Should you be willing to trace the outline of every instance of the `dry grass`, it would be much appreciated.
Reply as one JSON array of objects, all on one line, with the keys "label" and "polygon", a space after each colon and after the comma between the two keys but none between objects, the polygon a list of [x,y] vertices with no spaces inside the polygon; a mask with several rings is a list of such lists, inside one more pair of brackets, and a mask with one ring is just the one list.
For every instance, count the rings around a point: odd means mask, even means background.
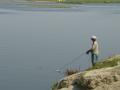
[{"label": "dry grass", "polygon": [[80,72],[80,70],[76,69],[66,69],[65,73],[64,71],[65,76],[67,76]]}]

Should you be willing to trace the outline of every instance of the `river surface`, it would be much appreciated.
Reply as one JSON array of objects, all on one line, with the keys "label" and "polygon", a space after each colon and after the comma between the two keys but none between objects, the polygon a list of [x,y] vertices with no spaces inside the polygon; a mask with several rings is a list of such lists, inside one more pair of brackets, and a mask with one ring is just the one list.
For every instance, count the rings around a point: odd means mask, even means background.
[{"label": "river surface", "polygon": [[[90,38],[92,35],[96,35],[100,44],[100,48],[101,52],[99,58],[99,60],[108,56],[120,53],[120,4],[98,5],[78,5],[74,7],[68,8],[60,8],[62,9],[54,8],[38,8],[26,6],[20,6],[9,4],[1,4],[0,9],[0,90],[51,90],[51,85],[57,80],[63,77],[62,73],[60,74],[55,71],[73,59],[81,54],[91,47],[91,43]],[[84,54],[79,60],[65,67],[66,68],[80,68],[80,70],[84,70],[90,66],[91,66],[90,56]],[[62,69],[64,72],[64,68]]]}]

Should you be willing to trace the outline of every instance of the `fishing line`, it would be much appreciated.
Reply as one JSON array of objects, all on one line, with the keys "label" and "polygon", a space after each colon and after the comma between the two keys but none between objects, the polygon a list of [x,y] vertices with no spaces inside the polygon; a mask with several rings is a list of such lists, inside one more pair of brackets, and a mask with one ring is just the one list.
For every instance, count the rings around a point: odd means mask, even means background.
[{"label": "fishing line", "polygon": [[61,73],[61,70],[65,68],[66,66],[70,65],[81,58],[85,53],[81,53],[81,54],[73,59],[69,62],[64,65],[55,71]]}]

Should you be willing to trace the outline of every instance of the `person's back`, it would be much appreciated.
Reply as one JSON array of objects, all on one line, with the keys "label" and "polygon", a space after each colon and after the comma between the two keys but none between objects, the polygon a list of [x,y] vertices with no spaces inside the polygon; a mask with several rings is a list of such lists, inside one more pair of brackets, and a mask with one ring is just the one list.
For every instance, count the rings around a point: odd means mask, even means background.
[{"label": "person's back", "polygon": [[99,46],[97,40],[95,41],[94,42],[92,46],[93,53],[98,55],[99,53]]}]

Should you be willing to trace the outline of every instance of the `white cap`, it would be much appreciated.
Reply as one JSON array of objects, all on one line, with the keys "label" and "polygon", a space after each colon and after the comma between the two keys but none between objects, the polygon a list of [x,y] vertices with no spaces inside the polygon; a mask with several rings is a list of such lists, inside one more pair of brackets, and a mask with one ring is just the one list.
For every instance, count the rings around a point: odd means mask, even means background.
[{"label": "white cap", "polygon": [[91,39],[97,39],[97,37],[96,36],[92,36]]}]

